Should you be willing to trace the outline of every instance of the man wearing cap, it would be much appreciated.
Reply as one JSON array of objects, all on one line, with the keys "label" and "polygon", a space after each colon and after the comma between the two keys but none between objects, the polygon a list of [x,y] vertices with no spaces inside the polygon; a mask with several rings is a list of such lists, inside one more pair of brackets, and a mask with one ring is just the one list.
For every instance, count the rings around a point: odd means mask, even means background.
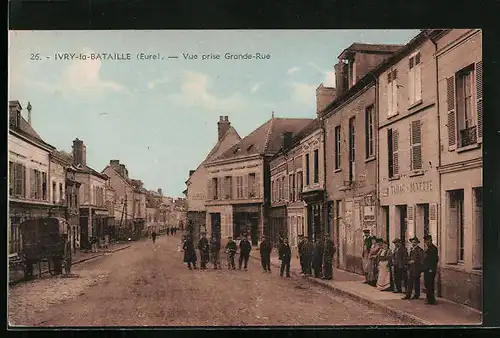
[{"label": "man wearing cap", "polygon": [[270,267],[270,257],[272,249],[270,241],[268,240],[266,236],[262,236],[262,241],[259,248],[261,259],[261,264],[264,272],[270,273],[271,272]]},{"label": "man wearing cap", "polygon": [[228,241],[225,247],[225,250],[227,254],[227,261],[228,269],[230,269],[234,270],[235,268],[235,256],[237,249],[236,241],[235,243],[230,235],[228,239],[228,240]]},{"label": "man wearing cap", "polygon": [[365,228],[364,230],[363,228],[363,237],[364,235],[363,242],[362,258],[364,277],[365,275],[365,281],[364,283],[368,284],[368,275],[370,259],[369,258],[369,253],[371,248],[372,242],[369,229]]},{"label": "man wearing cap", "polygon": [[432,243],[432,235],[425,235],[424,240],[425,248],[423,266],[424,264],[424,283],[426,291],[426,303],[434,305],[436,302],[434,291],[435,279],[438,261],[439,260],[437,247]]},{"label": "man wearing cap", "polygon": [[324,254],[324,242],[320,240],[316,240],[314,244],[312,259],[312,265],[313,273],[315,278],[320,278],[323,276],[322,274],[323,252]]},{"label": "man wearing cap", "polygon": [[333,258],[336,251],[336,249],[334,243],[330,237],[331,236],[325,236],[324,239],[323,265],[323,270],[324,274],[323,279],[328,280],[332,280],[333,278]]},{"label": "man wearing cap", "polygon": [[312,257],[314,247],[312,242],[310,242],[308,237],[305,237],[303,246],[302,247],[302,252],[304,268],[304,274],[305,276],[309,276],[311,275],[311,271]]},{"label": "man wearing cap", "polygon": [[391,264],[393,272],[394,286],[395,288],[394,293],[402,293],[402,282],[407,288],[406,269],[408,257],[406,248],[403,246],[401,241],[398,237],[393,240],[395,247],[392,256]]},{"label": "man wearing cap", "polygon": [[206,233],[202,233],[202,237],[198,243],[198,248],[200,252],[200,267],[203,271],[204,270],[206,269],[206,265],[209,260],[210,248],[208,240],[206,236]]},{"label": "man wearing cap", "polygon": [[[411,245],[408,264],[408,279],[406,291],[406,295],[401,299],[418,299],[420,295],[420,277],[423,270],[423,258],[424,254],[423,250],[417,245],[421,242],[419,240],[416,236],[410,239]],[[412,298],[412,291],[414,291],[414,295]]]},{"label": "man wearing cap", "polygon": [[305,241],[304,242],[304,237],[303,235],[299,235],[299,240],[297,248],[298,253],[297,258],[299,258],[300,262],[301,270],[301,274],[305,274],[304,265],[302,252],[302,248]]},{"label": "man wearing cap", "polygon": [[240,242],[239,246],[240,250],[240,254],[238,263],[239,267],[240,271],[244,262],[244,270],[247,271],[247,267],[250,254],[251,250],[252,249],[251,244],[248,240],[246,234],[244,234],[244,235]]}]

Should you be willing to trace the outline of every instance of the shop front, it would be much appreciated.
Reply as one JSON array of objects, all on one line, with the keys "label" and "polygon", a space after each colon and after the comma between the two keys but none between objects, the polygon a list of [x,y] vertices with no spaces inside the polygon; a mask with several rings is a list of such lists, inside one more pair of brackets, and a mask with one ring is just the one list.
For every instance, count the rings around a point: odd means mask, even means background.
[{"label": "shop front", "polygon": [[279,238],[288,238],[287,210],[286,205],[281,205],[283,206],[271,207],[269,215],[269,222],[270,224],[268,233],[269,239],[274,247],[277,247],[279,244]]},{"label": "shop front", "polygon": [[261,206],[258,204],[249,204],[245,205],[235,205],[233,208],[233,217],[234,221],[233,226],[233,237],[236,238],[240,237],[246,233],[253,246],[257,246],[261,235],[261,219],[262,221],[261,212]]},{"label": "shop front", "polygon": [[326,232],[326,223],[324,220],[324,190],[315,190],[311,191],[302,192],[301,195],[302,200],[306,203],[307,213],[307,235],[309,238],[309,240],[321,240]]}]

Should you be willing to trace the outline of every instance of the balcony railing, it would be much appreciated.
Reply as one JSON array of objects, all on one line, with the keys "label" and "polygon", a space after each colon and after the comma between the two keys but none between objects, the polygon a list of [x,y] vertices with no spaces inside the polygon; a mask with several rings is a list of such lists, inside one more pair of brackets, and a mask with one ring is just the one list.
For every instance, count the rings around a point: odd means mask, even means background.
[{"label": "balcony railing", "polygon": [[474,126],[461,130],[460,131],[460,145],[463,147],[478,143],[477,142],[477,133],[476,126]]}]

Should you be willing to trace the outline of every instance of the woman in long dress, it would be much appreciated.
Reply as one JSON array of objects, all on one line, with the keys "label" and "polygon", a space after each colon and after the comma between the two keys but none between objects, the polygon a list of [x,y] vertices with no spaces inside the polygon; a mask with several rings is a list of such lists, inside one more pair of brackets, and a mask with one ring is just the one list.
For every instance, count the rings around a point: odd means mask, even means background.
[{"label": "woman in long dress", "polygon": [[378,242],[377,244],[377,239],[376,237],[372,237],[372,244],[369,255],[368,276],[367,275],[368,280],[368,284],[375,287],[376,286],[377,278],[377,263],[378,253],[380,249],[380,246]]},{"label": "woman in long dress", "polygon": [[383,241],[381,248],[378,255],[378,271],[377,288],[382,291],[388,291],[392,289],[390,284],[391,280],[390,267],[389,265],[391,260],[391,253],[389,249],[386,241]]}]

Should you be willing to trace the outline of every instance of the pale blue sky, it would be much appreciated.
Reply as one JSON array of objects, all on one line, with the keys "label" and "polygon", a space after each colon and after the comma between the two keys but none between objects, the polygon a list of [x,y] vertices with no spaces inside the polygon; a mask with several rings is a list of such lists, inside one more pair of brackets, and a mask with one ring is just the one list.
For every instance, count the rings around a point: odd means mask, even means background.
[{"label": "pale blue sky", "polygon": [[[394,44],[404,44],[417,34],[419,30],[254,30],[250,31],[24,31],[10,32],[9,100],[20,100],[24,108],[29,100],[33,106],[32,115],[33,126],[45,141],[62,150],[70,151],[73,139],[77,137],[83,140],[87,147],[87,163],[100,172],[111,159],[118,159],[128,167],[131,177],[143,180],[147,189],[161,188],[169,196],[182,196],[189,170],[197,167],[217,141],[217,122],[220,115],[227,115],[242,138],[270,118],[273,110],[278,117],[315,117],[315,89],[321,82],[329,82],[333,77],[333,66],[339,53],[354,42]],[[132,53],[132,61],[74,61],[54,60],[54,53],[79,53],[83,51],[102,53]],[[223,60],[226,52],[271,54],[271,60]],[[182,53],[221,53],[221,60],[184,60]],[[155,61],[135,60],[138,52],[161,54],[166,59]],[[42,61],[30,61],[30,53],[39,53]],[[180,56],[169,61],[167,56]]]}]

